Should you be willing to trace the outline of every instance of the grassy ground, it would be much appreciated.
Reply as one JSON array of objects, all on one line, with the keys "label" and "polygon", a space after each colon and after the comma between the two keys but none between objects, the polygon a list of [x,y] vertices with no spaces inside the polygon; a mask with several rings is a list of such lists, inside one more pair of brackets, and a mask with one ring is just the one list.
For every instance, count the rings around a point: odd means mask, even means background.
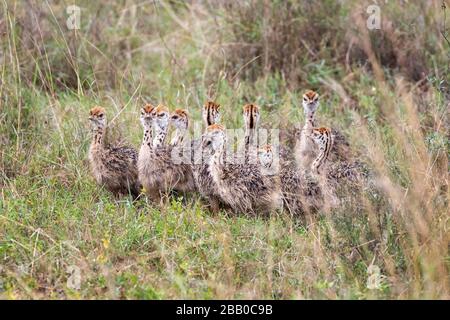
[{"label": "grassy ground", "polygon": [[[214,2],[141,1],[100,2],[76,1],[81,8],[80,30],[67,30],[65,1],[52,3],[6,1],[1,3],[0,32],[0,112],[0,299],[76,298],[102,299],[109,298],[142,299],[186,298],[367,299],[449,298],[449,257],[448,172],[449,140],[448,105],[450,96],[448,67],[449,47],[442,35],[443,12],[440,1],[382,4],[382,30],[370,31],[365,28],[365,5],[358,1],[323,1],[312,7],[305,1],[272,2],[250,1],[239,5]],[[264,124],[282,128],[303,120],[300,98],[305,88],[317,89],[322,97],[319,122],[342,130],[352,144],[353,153],[371,166],[378,192],[363,191],[361,199],[321,213],[306,225],[281,213],[266,219],[208,213],[197,196],[174,199],[165,207],[156,207],[142,198],[135,204],[125,199],[118,201],[96,185],[88,170],[87,153],[90,137],[87,111],[95,104],[105,105],[110,121],[110,137],[140,145],[139,108],[147,101],[187,108],[194,119],[200,121],[200,107],[206,99],[214,99],[223,105],[223,122],[229,128],[242,126],[241,106],[248,101],[260,104]]]}]

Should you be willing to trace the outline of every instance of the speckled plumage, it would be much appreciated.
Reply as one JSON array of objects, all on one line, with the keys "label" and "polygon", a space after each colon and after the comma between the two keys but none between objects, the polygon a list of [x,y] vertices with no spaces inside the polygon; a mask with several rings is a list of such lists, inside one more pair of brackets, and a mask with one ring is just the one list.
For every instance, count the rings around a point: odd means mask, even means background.
[{"label": "speckled plumage", "polygon": [[322,189],[316,178],[307,171],[301,170],[293,163],[286,162],[281,168],[280,173],[280,179],[283,204],[283,209],[294,215],[305,215],[303,214],[314,212],[323,207],[324,203],[324,197]]},{"label": "speckled plumage", "polygon": [[[212,177],[210,173],[210,165],[209,160],[211,155],[204,151],[202,157],[202,163],[193,165],[193,171],[196,188],[202,197],[208,204],[210,210],[215,213],[220,210],[220,205],[224,202],[222,202],[217,188],[213,181]],[[197,140],[195,144],[198,151],[201,147],[201,140]]]},{"label": "speckled plumage", "polygon": [[[192,172],[189,164],[175,162],[172,157],[172,153],[174,146],[166,146],[165,141],[169,124],[169,112],[167,108],[161,105],[155,108],[143,108],[141,115],[141,119],[144,129],[144,139],[139,153],[138,166],[139,178],[149,198],[156,202],[160,202],[171,190],[175,190],[184,192],[189,191],[193,191],[195,187]],[[155,126],[155,136],[151,142],[151,137],[145,135],[145,132],[152,132],[152,126]]]},{"label": "speckled plumage", "polygon": [[[286,160],[280,163],[279,171],[275,171],[280,184],[283,206],[284,210],[296,216],[303,216],[307,213],[312,213],[323,207],[324,203],[324,197],[322,187],[316,177],[311,174],[308,170],[300,170],[294,161],[288,161]],[[258,157],[262,168],[273,172],[272,167],[274,165],[273,160],[275,159],[272,146],[267,145],[260,148],[258,152]]]},{"label": "speckled plumage", "polygon": [[322,168],[327,161],[331,150],[333,145],[333,140],[331,132],[331,129],[323,127],[317,128],[312,129],[312,133],[311,135],[314,141],[317,146],[318,151],[317,156],[312,163],[311,170],[316,173],[319,173]]},{"label": "speckled plumage", "polygon": [[[216,186],[213,181],[209,168],[210,164],[211,150],[209,150],[202,148],[202,139],[197,139],[192,142],[193,148],[202,159],[194,159],[192,169],[196,187],[201,196],[208,204],[210,210],[215,213],[219,211],[221,205],[223,205]],[[205,103],[202,109],[202,116],[205,127],[217,123],[220,119],[220,105],[211,101]]]},{"label": "speckled plumage", "polygon": [[203,144],[206,149],[211,150],[213,155],[210,160],[210,164],[209,171],[217,188],[221,199],[232,208],[234,212],[240,213],[255,214],[259,213],[266,214],[278,208],[281,208],[281,198],[280,187],[278,181],[272,177],[263,174],[259,164],[241,164],[223,163],[222,157],[225,146],[225,130],[223,126],[217,125],[211,125],[207,129],[204,135],[204,139]]},{"label": "speckled plumage", "polygon": [[[314,145],[314,141],[310,137],[311,133],[311,129],[316,127],[316,122],[315,113],[319,105],[319,95],[313,91],[309,90],[303,96],[303,106],[306,118],[304,126],[299,130],[295,131],[298,138],[296,147],[295,148],[296,158],[299,164],[304,168],[309,168],[313,161],[317,158],[318,150]],[[331,134],[333,142],[332,147],[330,151],[329,158],[331,161],[342,160],[349,160],[351,155],[350,146],[346,138],[339,130],[331,129]]]},{"label": "speckled plumage", "polygon": [[254,163],[257,161],[253,161],[257,156],[258,140],[257,142],[258,127],[260,118],[260,114],[259,107],[255,104],[247,104],[243,106],[243,115],[245,128],[244,147],[244,157],[245,163]]},{"label": "speckled plumage", "polygon": [[[182,109],[176,109],[171,116],[171,122],[175,129],[174,139],[172,141],[171,146],[167,148],[167,151],[171,157],[172,166],[167,169],[173,171],[173,173],[168,172],[170,177],[176,177],[174,188],[174,190],[185,192],[192,192],[196,190],[195,180],[193,174],[190,155],[192,146],[193,145],[185,143],[185,139],[188,133],[189,121],[189,116],[187,111]],[[187,158],[183,156],[187,154]]]},{"label": "speckled plumage", "polygon": [[204,105],[202,111],[202,116],[203,120],[206,125],[207,126],[221,122],[220,121],[220,116],[221,118],[220,111],[220,105],[217,103],[213,101],[207,101]]},{"label": "speckled plumage", "polygon": [[269,144],[267,144],[258,149],[258,160],[260,165],[266,169],[271,169],[274,161],[274,157],[273,150],[272,146]]},{"label": "speckled plumage", "polygon": [[189,164],[179,163],[174,163],[171,154],[172,150],[172,146],[160,146],[152,148],[148,154],[147,162],[140,162],[139,169],[142,174],[141,180],[144,187],[151,198],[159,201],[161,197],[168,194],[172,190],[183,192],[191,192],[195,190],[195,184]]},{"label": "speckled plumage", "polygon": [[370,172],[366,164],[358,160],[354,160],[352,161],[338,161],[332,162],[328,165],[326,175],[327,180],[329,184],[335,188],[339,188],[339,185],[345,184],[354,188],[361,188],[363,184],[367,184],[371,178]]},{"label": "speckled plumage", "polygon": [[101,107],[95,107],[91,109],[89,118],[93,126],[93,139],[90,146],[89,153],[89,160],[92,172],[98,184],[103,185],[107,189],[117,196],[130,194],[134,197],[138,197],[140,190],[140,184],[138,180],[137,161],[138,156],[136,149],[126,146],[120,146],[109,145],[104,143],[104,135],[106,128],[106,119],[105,110]]}]

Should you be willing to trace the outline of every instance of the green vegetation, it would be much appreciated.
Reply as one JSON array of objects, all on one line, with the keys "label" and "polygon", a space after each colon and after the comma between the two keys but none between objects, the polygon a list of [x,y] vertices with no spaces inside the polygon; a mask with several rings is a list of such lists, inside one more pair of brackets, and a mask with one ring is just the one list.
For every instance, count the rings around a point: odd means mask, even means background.
[{"label": "green vegetation", "polygon": [[[13,299],[106,299],[229,298],[296,299],[372,299],[449,298],[449,249],[448,180],[449,135],[448,108],[450,100],[449,45],[441,34],[444,16],[440,1],[390,1],[381,5],[381,30],[366,29],[367,7],[373,1],[203,1],[75,1],[81,9],[79,30],[67,29],[66,2],[20,2],[5,0],[0,7],[0,298]],[[379,193],[367,191],[357,203],[350,202],[337,209],[322,212],[306,224],[282,213],[268,218],[254,218],[226,213],[209,214],[197,196],[174,199],[163,207],[154,206],[144,198],[133,204],[127,198],[119,201],[96,185],[88,169],[87,151],[90,140],[88,109],[97,104],[106,107],[110,121],[110,139],[123,139],[137,147],[140,141],[139,108],[146,102],[163,102],[172,108],[186,107],[193,119],[200,121],[200,108],[206,99],[216,99],[223,107],[223,121],[228,128],[242,126],[241,105],[254,101],[262,107],[262,122],[283,128],[303,119],[300,100],[303,90],[313,88],[321,94],[320,122],[340,129],[348,138],[355,153],[372,168]],[[80,272],[80,286],[74,284],[73,267]],[[370,286],[374,271],[379,282]]]}]

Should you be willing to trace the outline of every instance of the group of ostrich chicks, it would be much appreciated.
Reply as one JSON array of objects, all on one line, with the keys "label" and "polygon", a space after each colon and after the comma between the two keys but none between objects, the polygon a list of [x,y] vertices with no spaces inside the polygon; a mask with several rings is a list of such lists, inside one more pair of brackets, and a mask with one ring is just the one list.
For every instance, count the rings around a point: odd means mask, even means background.
[{"label": "group of ostrich chicks", "polygon": [[[226,161],[227,134],[224,125],[220,123],[220,105],[209,100],[203,107],[202,115],[205,128],[201,139],[194,140],[188,139],[189,131],[189,116],[185,110],[177,109],[172,113],[163,105],[154,106],[148,103],[141,110],[140,119],[143,129],[143,140],[139,151],[127,146],[106,144],[104,140],[107,123],[104,108],[98,106],[91,109],[89,119],[92,125],[93,135],[89,153],[89,159],[93,175],[98,183],[117,196],[130,195],[137,199],[143,191],[151,201],[160,204],[174,192],[187,193],[198,192],[213,213],[222,209],[244,214],[265,215],[278,210],[286,210],[292,214],[299,215],[323,208],[327,204],[335,205],[339,202],[335,189],[343,181],[356,181],[360,178],[361,168],[350,156],[349,146],[342,134],[335,130],[316,126],[315,114],[319,106],[319,96],[316,92],[309,90],[303,96],[302,102],[305,114],[305,122],[293,148],[258,145],[256,134],[260,118],[259,106],[250,103],[242,107],[245,127],[244,156],[240,161]],[[199,150],[201,161],[175,161],[174,156],[177,150],[184,148]],[[166,142],[170,124],[175,128],[171,142]],[[270,170],[276,161],[279,170]]]}]

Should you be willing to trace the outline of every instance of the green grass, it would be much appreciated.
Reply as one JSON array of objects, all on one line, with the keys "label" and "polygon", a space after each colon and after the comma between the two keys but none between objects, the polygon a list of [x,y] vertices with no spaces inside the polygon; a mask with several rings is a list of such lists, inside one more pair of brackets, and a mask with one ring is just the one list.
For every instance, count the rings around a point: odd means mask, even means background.
[{"label": "green grass", "polygon": [[[238,73],[244,57],[228,50],[230,42],[240,40],[238,31],[230,32],[232,25],[246,34],[246,42],[258,44],[265,37],[260,20],[248,31],[236,14],[222,9],[162,2],[160,6],[142,5],[135,11],[121,4],[100,8],[88,2],[77,3],[83,8],[82,28],[76,33],[65,30],[64,8],[53,5],[54,18],[47,7],[30,9],[32,14],[42,10],[46,15],[39,22],[43,38],[31,34],[34,44],[27,43],[27,25],[20,25],[27,8],[8,2],[1,18],[8,37],[1,39],[0,126],[0,298],[13,299],[166,299],[177,298],[200,299],[234,298],[287,299],[368,299],[449,298],[448,211],[448,162],[449,150],[447,108],[448,98],[436,79],[449,79],[441,69],[426,81],[427,91],[415,86],[411,79],[398,80],[402,70],[384,66],[386,81],[379,79],[366,66],[355,63],[349,66],[334,56],[333,44],[324,48],[313,57],[303,53],[296,68],[301,75],[300,83],[293,82],[285,69],[262,71],[262,62],[257,60]],[[96,184],[89,171],[87,157],[90,135],[87,118],[89,109],[97,103],[106,107],[109,121],[117,115],[109,130],[110,139],[123,139],[137,148],[142,135],[139,123],[139,109],[146,101],[187,108],[194,121],[200,121],[201,106],[207,98],[213,98],[223,106],[223,123],[230,128],[242,126],[241,105],[255,101],[262,107],[262,123],[285,127],[303,121],[300,100],[303,89],[317,88],[323,98],[319,116],[320,122],[338,128],[348,137],[355,155],[371,166],[379,191],[369,190],[359,199],[332,210],[321,212],[306,223],[281,212],[268,218],[208,212],[196,194],[183,199],[174,197],[166,206],[158,207],[143,198],[134,203],[126,199],[117,200]],[[380,267],[382,281],[376,289],[368,289],[367,284],[371,264]],[[440,63],[448,51],[429,53],[429,65]],[[80,287],[72,287],[70,270],[74,267],[80,272]],[[340,25],[327,27],[332,32],[343,29],[346,19],[333,16]],[[88,29],[93,11],[98,13],[97,24]],[[349,99],[345,100],[342,91],[330,84],[330,78],[337,82]],[[208,10],[217,10],[214,18],[205,14]],[[428,12],[424,17],[433,21],[436,17]],[[335,15],[342,14],[352,6],[336,11]],[[309,45],[315,39],[304,38]],[[229,69],[235,61],[238,69]]]}]

